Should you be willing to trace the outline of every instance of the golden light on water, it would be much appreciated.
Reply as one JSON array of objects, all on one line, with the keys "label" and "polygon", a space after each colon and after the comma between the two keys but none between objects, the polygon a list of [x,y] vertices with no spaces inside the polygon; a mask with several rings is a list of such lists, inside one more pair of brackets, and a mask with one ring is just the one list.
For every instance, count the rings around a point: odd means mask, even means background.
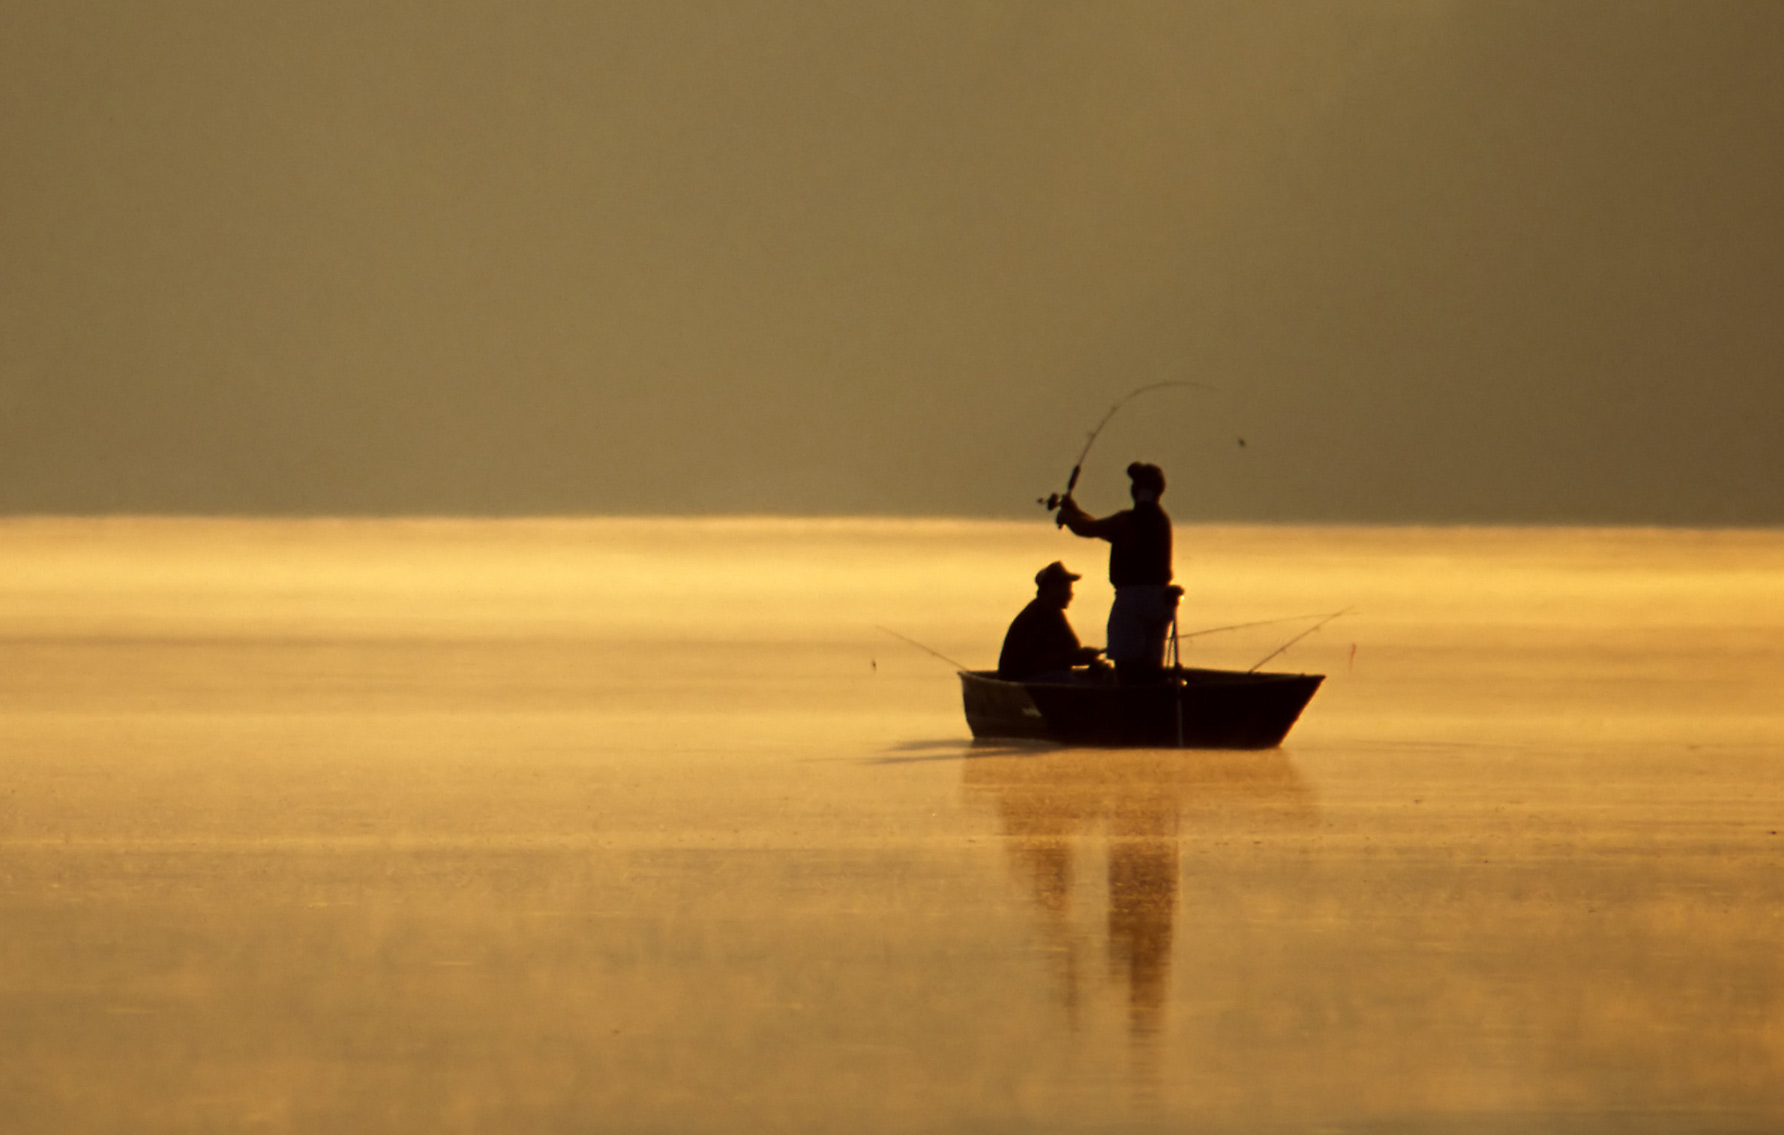
[{"label": "golden light on water", "polygon": [[[1038,566],[1058,557],[1085,573],[1073,622],[1094,643],[1109,599],[1095,549],[1043,526],[945,521],[42,521],[0,522],[0,1110],[17,1130],[666,1130],[1303,1129],[1776,1129],[1784,1105],[1784,963],[1777,949],[1784,857],[1784,535],[1762,532],[1185,527],[1178,534],[1186,629],[1355,607],[1271,664],[1329,675],[1283,751],[1251,754],[1080,751],[970,745],[950,668],[876,629],[887,626],[971,665],[988,665]],[[1194,638],[1191,662],[1246,667],[1305,623]]]}]

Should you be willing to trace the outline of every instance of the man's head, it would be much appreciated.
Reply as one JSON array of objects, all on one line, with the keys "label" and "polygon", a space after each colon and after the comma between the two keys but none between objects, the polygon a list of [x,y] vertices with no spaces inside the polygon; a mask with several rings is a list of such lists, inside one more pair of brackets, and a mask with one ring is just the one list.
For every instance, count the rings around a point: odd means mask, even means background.
[{"label": "man's head", "polygon": [[1069,572],[1061,562],[1054,561],[1036,573],[1037,597],[1062,610],[1070,604],[1073,596],[1073,583],[1082,576]]},{"label": "man's head", "polygon": [[1127,474],[1130,478],[1130,493],[1136,503],[1157,501],[1165,489],[1165,480],[1162,470],[1157,466],[1149,463],[1135,462],[1127,466]]}]

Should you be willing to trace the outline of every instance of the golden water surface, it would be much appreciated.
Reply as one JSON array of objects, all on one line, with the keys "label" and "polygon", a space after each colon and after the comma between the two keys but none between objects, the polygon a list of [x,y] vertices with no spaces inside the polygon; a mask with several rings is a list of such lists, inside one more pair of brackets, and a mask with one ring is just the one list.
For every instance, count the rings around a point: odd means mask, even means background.
[{"label": "golden water surface", "polygon": [[[988,665],[1038,566],[1058,557],[1086,575],[1071,615],[1093,643],[1109,601],[1097,548],[1036,524],[896,521],[0,521],[0,1132],[1456,1131],[1769,1131],[1784,1122],[1784,533],[1189,527],[1178,532],[1185,630],[1354,608],[1270,664],[1329,676],[1283,750],[1257,753],[1068,750],[969,743],[952,668],[875,628],[887,626],[967,665]],[[1184,644],[1190,664],[1249,667],[1308,622],[1197,636]]]}]

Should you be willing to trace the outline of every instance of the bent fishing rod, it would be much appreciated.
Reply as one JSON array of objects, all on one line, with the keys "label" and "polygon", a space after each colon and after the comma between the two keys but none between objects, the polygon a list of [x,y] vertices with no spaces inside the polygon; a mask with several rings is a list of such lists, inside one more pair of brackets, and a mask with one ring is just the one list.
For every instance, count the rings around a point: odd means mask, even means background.
[{"label": "bent fishing rod", "polygon": [[1120,409],[1139,396],[1150,391],[1171,387],[1194,388],[1218,393],[1217,388],[1201,383],[1186,381],[1165,381],[1141,386],[1129,392],[1113,404],[1089,433],[1082,449],[1072,469],[1065,489],[1062,493],[1056,492],[1045,498],[1037,498],[1037,503],[1045,505],[1048,511],[1055,511],[1065,500],[1070,498],[1078,482],[1083,465],[1093,445],[1104,428]]}]

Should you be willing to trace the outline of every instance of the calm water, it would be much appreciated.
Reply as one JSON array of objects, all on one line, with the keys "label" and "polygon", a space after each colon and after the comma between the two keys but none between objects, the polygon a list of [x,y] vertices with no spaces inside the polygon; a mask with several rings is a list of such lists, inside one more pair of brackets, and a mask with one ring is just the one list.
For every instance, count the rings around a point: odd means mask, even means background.
[{"label": "calm water", "polygon": [[[1035,522],[360,522],[0,521],[0,1128],[8,1132],[1456,1131],[1764,1131],[1784,1121],[1784,533],[1180,528],[1186,629],[1356,607],[1272,664],[1330,675],[1284,750],[1258,754],[1071,751],[970,745],[951,668],[875,629],[883,624],[971,665],[988,665],[1038,566],[1059,556],[1086,574],[1073,620],[1096,643],[1109,599],[1096,549]],[[1195,638],[1189,662],[1247,667],[1299,629],[1291,624]]]}]

